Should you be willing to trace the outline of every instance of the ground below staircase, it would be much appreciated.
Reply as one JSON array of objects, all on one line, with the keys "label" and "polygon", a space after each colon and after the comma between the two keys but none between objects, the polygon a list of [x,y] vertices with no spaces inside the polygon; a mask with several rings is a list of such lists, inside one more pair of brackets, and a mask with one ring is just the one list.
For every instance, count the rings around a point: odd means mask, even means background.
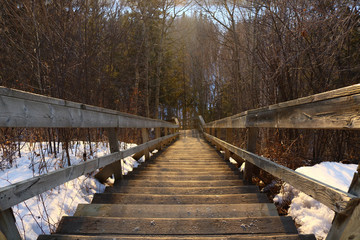
[{"label": "ground below staircase", "polygon": [[293,221],[290,217],[279,216],[274,205],[268,199],[255,185],[245,185],[241,179],[241,175],[234,165],[223,160],[216,150],[212,147],[194,131],[186,131],[181,136],[179,140],[136,170],[122,181],[117,183],[112,187],[108,187],[104,193],[95,195],[91,204],[80,204],[74,216],[63,218],[55,234],[39,236],[38,240],[112,239],[240,239],[276,239],[280,240],[315,239],[313,235],[299,235]]}]

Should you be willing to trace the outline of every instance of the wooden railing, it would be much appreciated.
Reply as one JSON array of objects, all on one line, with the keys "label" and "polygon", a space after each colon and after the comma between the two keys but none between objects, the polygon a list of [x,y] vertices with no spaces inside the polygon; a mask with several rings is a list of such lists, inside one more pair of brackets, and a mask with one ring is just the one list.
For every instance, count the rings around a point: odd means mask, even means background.
[{"label": "wooden railing", "polygon": [[[122,179],[122,159],[132,155],[137,160],[144,155],[146,159],[149,157],[149,152],[155,149],[160,149],[175,139],[178,135],[177,129],[179,125],[164,121],[142,117],[102,108],[39,95],[11,89],[0,87],[0,127],[41,128],[104,128],[107,130],[111,154],[90,160],[77,165],[64,168],[4,187],[0,189],[0,239],[2,234],[8,239],[21,239],[20,235],[17,229],[11,207],[28,199],[83,175],[102,168],[95,176],[99,181],[104,182],[109,177],[114,174],[116,180]],[[118,128],[141,128],[143,144],[123,151],[119,150],[117,131]],[[155,128],[155,139],[149,142],[149,128]],[[164,136],[161,137],[161,128],[163,128]],[[178,123],[177,118],[174,122]],[[170,134],[169,129],[172,129]]]},{"label": "wooden railing", "polygon": [[[259,168],[288,183],[327,206],[336,212],[332,227],[328,235],[327,239],[356,239],[360,238],[359,226],[360,218],[360,181],[359,177],[360,165],[354,176],[349,192],[345,192],[280,165],[266,158],[256,155],[256,144],[258,133],[258,128],[284,128],[307,129],[335,129],[360,130],[360,84],[281,103],[258,109],[251,110],[205,124],[203,118],[199,115],[199,121],[200,129],[203,130],[205,138],[217,147],[217,149],[225,151],[225,159],[229,159],[230,155],[240,164],[245,162],[245,167],[243,176],[245,181],[250,182],[253,176],[258,174]],[[228,143],[232,141],[232,129],[247,129],[247,145],[245,150]],[[226,137],[225,141],[221,140],[219,136],[220,129],[226,129]]]}]

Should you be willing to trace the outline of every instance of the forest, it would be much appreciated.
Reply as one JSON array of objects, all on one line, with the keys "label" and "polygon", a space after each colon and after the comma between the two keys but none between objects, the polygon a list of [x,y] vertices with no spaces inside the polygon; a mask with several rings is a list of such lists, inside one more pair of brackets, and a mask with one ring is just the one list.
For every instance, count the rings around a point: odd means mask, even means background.
[{"label": "forest", "polygon": [[[182,128],[192,128],[198,115],[202,115],[206,122],[233,115],[247,110],[261,107],[359,83],[360,71],[360,7],[359,1],[341,0],[197,0],[189,1],[179,0],[0,0],[0,85],[7,87],[117,110],[147,117],[169,120],[176,116],[180,119]],[[297,161],[300,165],[328,160],[358,162],[356,153],[360,148],[358,132],[339,130],[283,130],[263,129],[258,133],[263,137],[257,151],[295,169]],[[58,131],[44,130],[40,135],[51,143],[55,138],[66,143],[77,134],[60,128]],[[0,142],[3,149],[16,147],[14,136],[19,136],[15,129],[1,129]],[[244,132],[238,131],[236,145],[242,146]],[[98,134],[101,130],[95,132],[85,131],[84,135]],[[290,164],[287,159],[299,159]]]}]

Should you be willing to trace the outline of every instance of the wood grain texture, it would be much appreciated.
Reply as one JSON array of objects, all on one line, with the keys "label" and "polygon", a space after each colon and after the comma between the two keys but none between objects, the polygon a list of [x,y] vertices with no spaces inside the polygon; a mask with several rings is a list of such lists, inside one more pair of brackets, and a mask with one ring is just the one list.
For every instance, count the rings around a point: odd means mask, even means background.
[{"label": "wood grain texture", "polygon": [[100,127],[107,128],[145,128],[159,127],[178,128],[178,125],[160,120],[147,118],[98,107],[63,100],[39,95],[2,87],[0,87],[0,127],[30,127],[69,128],[96,128]]},{"label": "wood grain texture", "polygon": [[268,203],[269,201],[266,195],[261,193],[235,194],[211,195],[165,195],[137,194],[130,194],[108,193],[101,194],[95,194],[92,203],[99,204],[227,204],[250,203]]},{"label": "wood grain texture", "polygon": [[352,86],[307,97],[277,104],[262,108],[251,110],[237,114],[233,116],[211,122],[206,124],[204,128],[238,128],[257,127],[280,128],[316,129],[360,129],[360,83]]},{"label": "wood grain texture", "polygon": [[208,187],[229,186],[242,186],[244,185],[242,180],[238,179],[239,180],[225,180],[219,181],[215,180],[209,181],[158,181],[130,180],[125,180],[120,183],[120,187],[116,184],[112,187],[115,188],[120,188],[123,186],[128,186],[149,187]]},{"label": "wood grain texture", "polygon": [[[360,218],[360,181],[359,168],[358,171],[354,173],[354,177],[349,189],[349,193],[356,195],[358,197],[358,201],[353,201],[353,207],[348,215],[343,214],[339,213],[336,214],[333,221],[332,226],[328,234],[326,239],[329,240],[342,239],[340,240],[351,239],[360,239],[360,224],[359,226]],[[360,163],[359,166],[360,168]]]},{"label": "wood grain texture", "polygon": [[[163,235],[110,235],[102,235],[101,238],[103,240],[156,240],[257,240],[261,239],[268,240],[317,240],[313,235],[284,234],[269,234],[265,235],[261,234],[248,234],[220,235],[215,235],[173,235],[169,236]],[[92,235],[67,235],[53,234],[51,235],[40,235],[38,239],[39,240],[98,240],[100,236]]]},{"label": "wood grain texture", "polygon": [[209,204],[202,204],[194,205],[196,204],[180,205],[163,205],[165,204],[158,205],[154,204],[150,207],[146,204],[80,204],[78,207],[74,216],[85,216],[118,217],[139,218],[143,217],[146,218],[226,218],[232,218],[241,216],[245,217],[270,216],[278,216],[278,215],[275,205],[271,203],[250,203],[248,204],[217,204],[213,205]]},{"label": "wood grain texture", "polygon": [[2,188],[0,188],[0,210],[4,210],[9,208],[32,197],[51,189],[52,188],[86,174],[124,158],[132,155],[137,152],[141,151],[150,146],[171,138],[176,137],[177,134],[174,134],[147,142],[132,148],[88,161],[80,164],[62,169],[25,180]]},{"label": "wood grain texture", "polygon": [[358,198],[353,194],[347,193],[311,178],[276,163],[266,158],[257,155],[248,151],[239,148],[214,137],[208,134],[204,134],[207,139],[221,145],[240,157],[262,169],[276,177],[277,177],[290,184],[296,188],[317,200],[336,212],[343,213],[347,213],[352,204],[352,202],[357,201]]},{"label": "wood grain texture", "polygon": [[[248,128],[247,131],[247,141],[246,150],[253,153],[256,153],[256,145],[257,141],[258,129],[256,128]],[[253,176],[258,176],[259,174],[259,168],[258,168],[248,161],[245,161],[245,165],[243,179],[246,182],[251,184]]]},{"label": "wood grain texture", "polygon": [[178,234],[225,234],[274,233],[284,233],[293,234],[298,233],[293,223],[291,217],[270,217],[245,218],[207,219],[181,219],[177,218],[171,219],[151,219],[143,218],[139,219],[119,218],[105,217],[107,218],[97,217],[64,217],[58,226],[57,233],[70,234],[92,234],[101,232],[103,234],[165,234],[169,235]]},{"label": "wood grain texture", "polygon": [[[111,154],[112,153],[119,152],[120,150],[118,140],[118,129],[114,128],[111,128],[107,130],[108,134],[109,144]],[[122,168],[123,170],[122,163],[123,165],[122,160],[121,158],[120,160],[113,163],[109,165],[113,169],[114,175],[115,180],[119,180],[123,178]]]},{"label": "wood grain texture", "polygon": [[[141,129],[142,137],[142,143],[145,143],[149,141],[149,133],[147,128],[143,128]],[[145,158],[145,160],[149,160],[150,155],[149,152],[149,148],[148,148],[143,151]]]},{"label": "wood grain texture", "polygon": [[244,186],[240,186],[222,187],[176,187],[178,188],[170,187],[133,187],[135,186],[110,189],[105,192],[110,193],[112,192],[117,193],[130,193],[134,194],[138,193],[147,194],[154,194],[177,195],[175,194],[184,195],[192,195],[196,194],[201,195],[207,195],[212,194],[217,195],[230,194],[257,193],[259,190],[257,186],[249,185]]}]

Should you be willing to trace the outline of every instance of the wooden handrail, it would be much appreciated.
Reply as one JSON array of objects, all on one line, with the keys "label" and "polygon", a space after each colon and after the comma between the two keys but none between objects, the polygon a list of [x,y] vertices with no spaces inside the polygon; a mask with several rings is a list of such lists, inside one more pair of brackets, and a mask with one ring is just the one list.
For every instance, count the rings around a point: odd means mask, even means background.
[{"label": "wooden handrail", "polygon": [[177,137],[179,133],[174,134],[162,137],[158,136],[155,140],[149,141],[135,147],[123,151],[119,151],[116,131],[117,128],[142,128],[143,132],[145,128],[156,128],[159,133],[159,128],[170,128],[174,129],[179,128],[178,120],[175,119],[176,124],[156,119],[147,118],[117,111],[83,104],[16,90],[3,87],[0,87],[0,127],[62,128],[107,128],[112,152],[112,154],[94,159],[83,163],[65,168],[7,186],[0,189],[0,232],[10,239],[20,239],[20,235],[15,224],[15,219],[12,212],[11,207],[28,199],[71,180],[100,168],[108,169],[109,164],[118,166],[102,174],[104,177],[113,174],[117,177],[122,176],[121,160],[122,159],[131,155],[157,148],[172,140]]},{"label": "wooden handrail", "polygon": [[314,95],[261,108],[247,111],[225,118],[205,124],[204,128],[244,128],[255,127],[278,128],[314,129],[360,129],[360,118],[359,114],[360,98],[360,83],[352,86],[347,87]]},{"label": "wooden handrail", "polygon": [[[332,227],[326,240],[355,238],[360,235],[357,229],[360,215],[360,177],[359,173],[360,165],[358,170],[354,175],[352,184],[348,193],[335,188],[287,168],[255,154],[255,148],[247,151],[232,145],[214,136],[215,128],[226,128],[227,130],[235,128],[247,128],[248,136],[248,141],[251,137],[256,146],[256,134],[248,134],[260,127],[271,128],[318,129],[342,129],[355,130],[360,129],[360,84],[351,86],[306,97],[240,113],[226,118],[221,119],[205,124],[201,116],[199,116],[200,129],[203,131],[206,139],[216,145],[216,148],[225,150],[225,159],[228,159],[231,153],[237,162],[241,162],[245,161],[244,180],[252,177],[259,168],[288,183],[327,206],[331,209],[336,212]],[[230,131],[227,131],[227,140],[230,133]]]},{"label": "wooden handrail", "polygon": [[24,127],[47,128],[154,128],[158,127],[177,128],[180,126],[165,121],[138,116],[117,111],[79,103],[59,99],[21,91],[2,87],[0,87],[0,127]]},{"label": "wooden handrail", "polygon": [[151,148],[163,142],[175,137],[180,133],[174,133],[176,134],[169,135],[156,139],[150,141],[129,149],[125,150],[84,162],[80,164],[76,165],[38,176],[1,188],[0,189],[0,211],[5,210],[17,204],[57,186],[98,169],[124,158],[132,155],[145,149]]},{"label": "wooden handrail", "polygon": [[264,157],[259,156],[253,153],[237,147],[226,142],[209,134],[204,133],[206,139],[215,144],[220,146],[220,148],[229,150],[229,151],[256,166],[278,178],[290,184],[296,188],[317,200],[336,212],[347,215],[350,211],[349,210],[355,201],[359,201],[360,199],[356,196],[333,187],[290,169],[284,166],[278,164]]}]

